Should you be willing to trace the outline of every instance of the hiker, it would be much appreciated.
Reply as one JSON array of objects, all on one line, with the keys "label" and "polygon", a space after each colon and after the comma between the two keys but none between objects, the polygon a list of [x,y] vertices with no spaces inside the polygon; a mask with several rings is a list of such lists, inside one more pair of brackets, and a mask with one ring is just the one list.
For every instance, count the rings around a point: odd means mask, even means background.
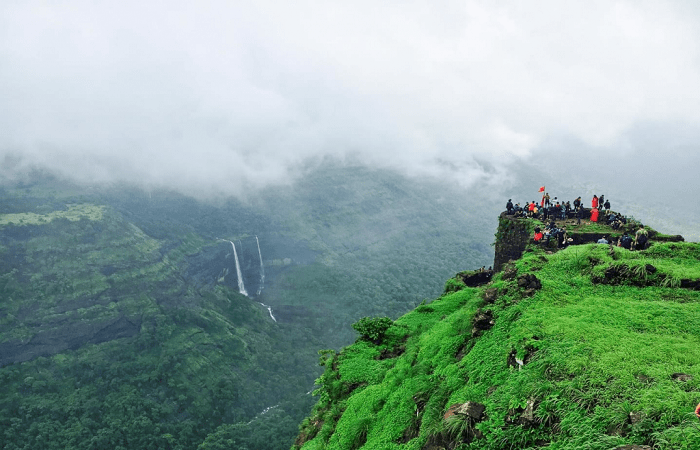
[{"label": "hiker", "polygon": [[592,208],[597,208],[598,206],[598,197],[594,194],[593,198],[592,199]]},{"label": "hiker", "polygon": [[558,230],[557,235],[557,244],[558,248],[562,248],[566,246],[568,243],[568,238],[565,226]]},{"label": "hiker", "polygon": [[585,209],[581,206],[579,205],[576,216],[577,218],[577,225],[581,225],[581,219],[585,217]]},{"label": "hiker", "polygon": [[508,199],[508,201],[506,205],[507,214],[510,215],[511,215],[514,207],[512,201],[512,199]]},{"label": "hiker", "polygon": [[543,234],[539,228],[536,228],[533,240],[538,243],[543,239]]},{"label": "hiker", "polygon": [[591,211],[591,216],[590,218],[591,222],[596,222],[598,221],[599,211],[597,208],[593,208]]},{"label": "hiker", "polygon": [[601,195],[598,200],[598,204],[601,206],[605,205],[604,204],[604,195]]},{"label": "hiker", "polygon": [[597,242],[597,244],[609,244],[609,242],[606,238],[606,236],[602,236]]},{"label": "hiker", "polygon": [[624,232],[622,236],[621,236],[619,240],[618,245],[628,250],[630,250],[632,245],[633,240],[632,239],[628,234],[627,232]]},{"label": "hiker", "polygon": [[648,239],[648,233],[646,229],[645,231],[644,225],[641,225],[639,230],[635,234],[635,238],[634,242],[636,250],[644,250],[646,246]]},{"label": "hiker", "polygon": [[580,196],[575,199],[573,204],[576,211],[578,211],[581,206],[581,198]]},{"label": "hiker", "polygon": [[611,206],[609,200],[606,200],[604,204],[604,208],[608,211],[610,210]]},{"label": "hiker", "polygon": [[547,207],[548,206],[550,205],[550,197],[548,193],[545,193],[544,198],[543,196],[544,202],[543,206]]}]

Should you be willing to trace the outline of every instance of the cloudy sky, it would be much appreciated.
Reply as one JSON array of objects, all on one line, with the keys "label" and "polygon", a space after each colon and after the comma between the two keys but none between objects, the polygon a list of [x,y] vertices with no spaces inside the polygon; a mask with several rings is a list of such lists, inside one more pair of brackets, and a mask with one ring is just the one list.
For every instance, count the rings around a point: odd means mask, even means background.
[{"label": "cloudy sky", "polygon": [[[624,172],[633,177],[652,166],[666,190],[681,182],[664,163],[683,157],[681,168],[700,162],[700,3],[693,1],[367,1],[111,1],[45,1],[3,0],[0,7],[0,174],[5,179],[37,165],[83,180],[124,180],[191,191],[236,194],[245,189],[292,180],[304,164],[331,155],[398,169],[411,174],[428,174],[455,180],[467,186],[477,181],[497,183],[514,168],[530,163],[564,177],[572,159],[578,161],[578,174],[598,167],[607,173]],[[552,171],[546,162],[555,160],[561,169]],[[634,163],[643,154],[652,164]]]}]

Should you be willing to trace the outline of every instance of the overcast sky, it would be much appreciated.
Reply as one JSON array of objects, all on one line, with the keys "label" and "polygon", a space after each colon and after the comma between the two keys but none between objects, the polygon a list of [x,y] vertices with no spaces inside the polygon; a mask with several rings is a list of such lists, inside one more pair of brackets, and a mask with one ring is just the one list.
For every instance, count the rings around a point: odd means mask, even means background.
[{"label": "overcast sky", "polygon": [[[579,172],[590,170],[592,160],[621,162],[643,153],[654,160],[655,170],[679,154],[685,167],[700,163],[698,141],[700,134],[700,3],[693,1],[370,1],[61,1],[3,0],[0,4],[0,175],[6,178],[36,165],[84,180],[124,180],[193,192],[235,194],[242,190],[293,179],[302,163],[329,155],[353,158],[415,174],[427,173],[463,183],[497,181],[519,164],[563,161],[560,174],[565,177],[567,157],[582,161]],[[665,189],[684,183],[660,168]],[[636,176],[634,161],[626,173]]]}]

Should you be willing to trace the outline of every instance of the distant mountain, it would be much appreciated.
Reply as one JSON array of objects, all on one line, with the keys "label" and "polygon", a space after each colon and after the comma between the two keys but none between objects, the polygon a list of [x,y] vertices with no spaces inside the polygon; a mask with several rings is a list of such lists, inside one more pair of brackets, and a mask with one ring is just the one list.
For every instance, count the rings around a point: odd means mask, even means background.
[{"label": "distant mountain", "polygon": [[302,417],[308,414],[314,399],[308,394],[321,371],[317,351],[347,345],[357,337],[350,325],[363,316],[399,316],[442,289],[443,280],[460,270],[488,265],[493,261],[491,204],[466,197],[439,183],[407,179],[387,171],[327,164],[311,170],[296,184],[251,194],[244,200],[229,199],[201,202],[173,192],[140,190],[127,186],[77,186],[39,174],[18,185],[0,187],[0,423],[2,448],[215,448],[223,435],[237,448],[288,449]]}]

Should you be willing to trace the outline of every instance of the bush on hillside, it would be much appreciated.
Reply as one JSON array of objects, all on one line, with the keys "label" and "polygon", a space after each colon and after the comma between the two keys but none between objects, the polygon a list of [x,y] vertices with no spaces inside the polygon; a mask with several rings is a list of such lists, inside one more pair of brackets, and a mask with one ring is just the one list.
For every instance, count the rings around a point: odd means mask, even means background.
[{"label": "bush on hillside", "polygon": [[388,317],[375,318],[365,317],[352,325],[353,328],[360,334],[360,338],[372,341],[376,343],[381,342],[384,335],[394,322]]}]

